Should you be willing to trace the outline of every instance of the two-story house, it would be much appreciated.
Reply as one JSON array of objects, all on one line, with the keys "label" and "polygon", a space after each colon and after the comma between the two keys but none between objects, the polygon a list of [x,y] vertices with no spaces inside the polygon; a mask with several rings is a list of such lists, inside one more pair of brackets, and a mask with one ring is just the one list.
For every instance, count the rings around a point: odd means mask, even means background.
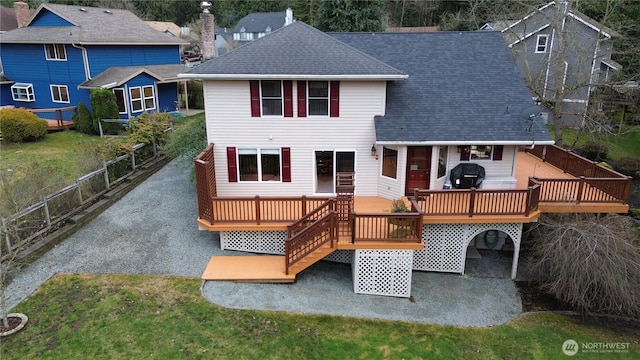
[{"label": "two-story house", "polygon": [[612,72],[621,69],[621,65],[611,59],[613,43],[612,37],[619,36],[617,33],[576,10],[571,8],[569,1],[561,0],[557,2],[550,2],[519,20],[501,21],[484,25],[480,30],[493,30],[502,32],[520,70],[530,87],[541,100],[553,104],[562,98],[562,115],[564,123],[572,125],[582,125],[590,107],[591,96],[596,86],[608,82]]},{"label": "two-story house", "polygon": [[[112,9],[42,3],[28,19],[25,26],[0,34],[0,51],[4,74],[8,81],[2,83],[3,93],[8,92],[11,98],[2,98],[3,104],[35,110],[73,108],[82,102],[90,108],[90,90],[94,88],[112,89],[116,96],[121,117],[125,119],[149,112],[174,110],[178,95],[178,74],[188,69],[180,63],[180,46],[189,43],[169,34],[156,31],[129,11]],[[46,113],[41,112],[38,116],[47,117]]]},{"label": "two-story house", "polygon": [[[572,157],[556,147],[539,117],[539,112],[499,32],[361,33],[324,33],[299,21],[190,70],[180,77],[203,80],[208,147],[195,159],[199,212],[198,225],[205,230],[220,232],[221,248],[272,255],[213,257],[202,277],[206,279],[261,281],[294,281],[296,274],[320,259],[349,262],[353,270],[354,292],[409,297],[411,288],[411,274],[413,270],[463,273],[468,249],[480,247],[513,251],[512,277],[516,275],[523,224],[535,221],[542,211],[627,211],[628,179],[608,170],[596,171],[592,162]],[[403,199],[408,212],[393,213],[393,199]],[[613,179],[602,183],[582,177],[587,175]],[[566,173],[542,162],[540,158],[566,169]],[[604,201],[608,207],[592,205]]]},{"label": "two-story house", "polygon": [[289,24],[293,23],[294,20],[292,11],[289,7],[285,12],[272,12],[252,13],[240,19],[236,25],[232,32],[234,41],[241,45],[262,37]]}]

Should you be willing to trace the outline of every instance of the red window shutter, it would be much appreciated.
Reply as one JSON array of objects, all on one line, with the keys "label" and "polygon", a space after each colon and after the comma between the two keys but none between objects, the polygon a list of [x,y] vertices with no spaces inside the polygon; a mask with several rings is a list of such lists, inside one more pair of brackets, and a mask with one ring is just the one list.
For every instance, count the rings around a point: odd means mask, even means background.
[{"label": "red window shutter", "polygon": [[290,80],[285,80],[284,82],[283,80],[284,94],[284,117],[293,117],[293,102],[292,85],[292,81]]},{"label": "red window shutter", "polygon": [[251,117],[261,117],[261,107],[259,85],[259,80],[250,80],[250,88],[251,110]]},{"label": "red window shutter", "polygon": [[289,147],[284,147],[281,149],[282,157],[282,181],[285,182],[291,182],[291,178],[290,149]]},{"label": "red window shutter", "polygon": [[298,109],[298,117],[305,117],[307,116],[306,109],[306,81],[297,81]]},{"label": "red window shutter", "polygon": [[236,152],[236,148],[234,147],[227,147],[227,156],[228,174],[229,182],[237,182],[237,169]]},{"label": "red window shutter", "polygon": [[468,146],[461,146],[459,147],[460,151],[460,161],[469,161],[470,157],[470,147]]},{"label": "red window shutter", "polygon": [[330,117],[339,117],[339,81],[331,81],[330,84]]},{"label": "red window shutter", "polygon": [[502,160],[503,156],[503,145],[495,145],[493,151],[493,160]]}]

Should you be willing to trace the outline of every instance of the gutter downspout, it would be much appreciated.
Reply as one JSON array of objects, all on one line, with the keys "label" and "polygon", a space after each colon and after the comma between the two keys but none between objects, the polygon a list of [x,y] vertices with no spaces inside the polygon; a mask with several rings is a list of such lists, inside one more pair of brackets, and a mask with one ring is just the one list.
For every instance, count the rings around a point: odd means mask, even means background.
[{"label": "gutter downspout", "polygon": [[79,45],[74,44],[70,44],[75,48],[80,49],[82,52],[84,69],[85,73],[85,81],[91,80],[90,70],[88,61],[88,57],[87,53],[86,48],[83,47]]}]

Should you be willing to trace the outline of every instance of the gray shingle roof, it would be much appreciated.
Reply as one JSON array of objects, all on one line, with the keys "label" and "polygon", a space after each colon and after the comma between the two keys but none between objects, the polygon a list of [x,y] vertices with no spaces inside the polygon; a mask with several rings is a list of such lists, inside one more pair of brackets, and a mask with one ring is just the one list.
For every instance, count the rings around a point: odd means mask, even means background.
[{"label": "gray shingle roof", "polygon": [[177,75],[188,70],[188,66],[180,64],[172,64],[168,65],[156,65],[134,66],[129,66],[111,67],[84,83],[80,84],[79,88],[102,88],[100,87],[111,88],[120,86],[136,76],[140,74],[145,73],[157,79],[159,83],[166,82],[174,82],[178,80]]},{"label": "gray shingle roof", "polygon": [[537,141],[551,141],[550,135],[540,121],[531,134],[525,130],[529,124],[520,116],[520,112],[533,105],[532,97],[505,44],[501,32],[431,32],[422,33],[333,33],[329,35],[386,63],[409,75],[408,80],[388,82],[386,112],[385,116],[375,117],[377,142],[429,142],[436,143],[459,142],[480,142],[527,143],[533,138]]},{"label": "gray shingle roof", "polygon": [[230,78],[239,79],[275,77],[282,78],[333,78],[338,79],[353,78],[398,79],[405,78],[406,74],[376,59],[353,48],[314,28],[301,22],[295,22],[272,33],[253,41],[217,58],[207,61],[188,72],[185,76],[192,78]]},{"label": "gray shingle roof", "polygon": [[244,28],[246,32],[254,33],[265,32],[268,26],[272,32],[284,26],[285,20],[286,12],[265,12],[263,13],[252,13],[244,17],[239,21],[234,29],[234,32],[240,32],[240,29]]},{"label": "gray shingle roof", "polygon": [[38,8],[31,21],[37,17],[39,13],[49,11],[75,25],[73,26],[29,26],[9,31],[0,35],[0,41],[7,43],[53,43],[102,44],[145,44],[168,45],[184,45],[188,42],[165,33],[156,31],[128,10],[111,9],[52,4],[44,3]]}]

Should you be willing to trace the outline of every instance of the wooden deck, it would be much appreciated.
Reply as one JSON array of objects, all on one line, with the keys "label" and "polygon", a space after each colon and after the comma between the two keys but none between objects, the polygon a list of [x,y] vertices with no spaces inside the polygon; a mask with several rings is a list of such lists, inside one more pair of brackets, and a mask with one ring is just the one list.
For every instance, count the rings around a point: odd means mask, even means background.
[{"label": "wooden deck", "polygon": [[268,282],[291,283],[295,281],[295,273],[286,274],[285,267],[285,257],[276,255],[251,255],[249,256],[212,256],[209,261],[201,277],[203,280],[224,281],[253,282]]}]

